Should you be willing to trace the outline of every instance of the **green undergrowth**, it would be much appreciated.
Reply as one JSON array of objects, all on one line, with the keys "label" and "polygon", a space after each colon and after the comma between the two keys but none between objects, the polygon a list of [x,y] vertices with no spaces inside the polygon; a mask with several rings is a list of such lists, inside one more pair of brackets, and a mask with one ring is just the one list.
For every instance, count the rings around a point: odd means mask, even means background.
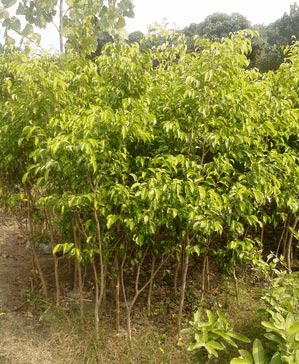
[{"label": "green undergrowth", "polygon": [[[214,311],[201,307],[196,310],[186,329],[182,330],[183,334],[189,335],[187,350],[193,353],[197,363],[202,364],[223,364],[227,363],[234,364],[298,364],[299,360],[299,277],[297,273],[284,272],[277,272],[278,276],[273,279],[261,290],[259,299],[255,302],[249,299],[246,306],[243,301],[246,296],[246,290],[242,290],[242,296],[238,298],[238,307],[225,313],[219,310]],[[258,301],[260,307],[255,311],[254,309]],[[249,284],[243,288],[248,290]],[[239,331],[235,330],[239,324]],[[251,304],[250,310],[247,305]],[[252,297],[259,297],[253,294]]]},{"label": "green undergrowth", "polygon": [[[236,294],[236,288],[232,277],[223,275],[219,278],[217,292],[211,295],[208,291],[203,300],[199,303],[194,315],[189,322],[188,328],[182,331],[181,345],[187,350],[193,353],[194,357],[195,363],[214,364],[228,364],[232,358],[238,356],[238,348],[241,347],[250,351],[250,346],[254,339],[262,336],[261,321],[265,318],[264,303],[261,298],[267,291],[270,281],[263,279],[260,275],[254,272],[239,272],[238,287],[238,297]],[[207,332],[206,341],[212,341],[212,348],[205,348],[202,337],[194,339],[197,334],[201,335],[206,328]],[[216,356],[214,349],[218,349]],[[196,349],[197,344],[202,346]],[[221,330],[219,335],[217,330]]]}]

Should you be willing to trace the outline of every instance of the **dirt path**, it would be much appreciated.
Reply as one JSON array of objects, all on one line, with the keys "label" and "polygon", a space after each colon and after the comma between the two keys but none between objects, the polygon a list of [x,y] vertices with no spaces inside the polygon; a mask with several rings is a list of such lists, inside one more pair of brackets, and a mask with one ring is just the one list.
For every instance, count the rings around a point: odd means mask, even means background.
[{"label": "dirt path", "polygon": [[43,364],[54,363],[51,352],[45,343],[46,339],[33,317],[26,295],[30,292],[31,262],[30,252],[26,249],[16,223],[13,218],[8,218],[0,212],[0,364]]}]

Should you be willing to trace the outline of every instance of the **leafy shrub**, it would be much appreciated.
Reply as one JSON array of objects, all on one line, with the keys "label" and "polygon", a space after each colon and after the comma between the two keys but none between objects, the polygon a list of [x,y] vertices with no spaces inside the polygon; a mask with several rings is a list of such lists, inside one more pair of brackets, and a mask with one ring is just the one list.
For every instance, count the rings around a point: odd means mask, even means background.
[{"label": "leafy shrub", "polygon": [[224,314],[218,311],[215,316],[210,310],[206,310],[207,321],[203,321],[203,313],[201,308],[194,313],[194,317],[192,321],[190,321],[190,328],[181,331],[184,333],[188,333],[191,337],[191,342],[188,348],[188,351],[194,352],[200,363],[201,358],[207,353],[209,359],[212,357],[218,357],[218,352],[227,350],[228,346],[238,347],[236,340],[244,342],[251,342],[248,338],[234,331],[228,321]]},{"label": "leafy shrub", "polygon": [[189,323],[190,327],[181,332],[190,334],[191,342],[188,347],[188,351],[194,352],[197,358],[199,363],[210,361],[214,357],[218,357],[220,351],[227,351],[229,345],[238,348],[240,356],[231,360],[230,364],[299,364],[299,277],[298,273],[288,274],[282,273],[279,277],[273,280],[271,289],[266,292],[262,298],[266,305],[265,312],[269,317],[261,322],[261,330],[265,330],[263,340],[256,338],[253,343],[251,351],[239,349],[236,340],[247,343],[251,341],[247,337],[234,331],[224,314],[218,311],[215,316],[210,310],[206,310],[207,320],[204,320],[201,308],[195,312],[193,320]]},{"label": "leafy shrub", "polygon": [[299,281],[297,272],[292,274],[283,274],[273,281],[272,287],[262,298],[267,306],[266,311],[269,320],[260,322],[265,330],[266,328],[264,346],[260,340],[256,339],[253,344],[252,354],[245,350],[239,350],[241,357],[232,359],[231,364],[295,364],[299,363]]}]

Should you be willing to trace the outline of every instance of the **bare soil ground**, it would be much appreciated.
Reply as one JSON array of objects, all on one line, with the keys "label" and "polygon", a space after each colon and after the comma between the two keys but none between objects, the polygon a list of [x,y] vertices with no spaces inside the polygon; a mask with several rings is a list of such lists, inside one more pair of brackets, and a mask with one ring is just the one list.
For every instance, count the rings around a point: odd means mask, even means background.
[{"label": "bare soil ground", "polygon": [[[134,332],[132,344],[128,345],[125,333],[113,330],[111,316],[103,324],[103,332],[99,341],[94,341],[92,320],[86,327],[80,326],[80,321],[78,317],[78,307],[66,313],[65,308],[70,309],[70,305],[65,304],[58,308],[50,300],[46,301],[38,293],[39,281],[33,268],[31,251],[27,249],[23,238],[13,217],[9,217],[0,210],[0,364],[126,364],[182,364],[193,363],[194,358],[185,351],[177,347],[177,340],[171,329],[175,324],[176,320],[168,322],[165,316],[161,323],[147,324],[136,315],[134,323]],[[241,331],[251,336],[252,326],[244,331],[244,322],[254,322],[255,316],[250,306],[256,304],[255,299],[246,284],[241,304],[236,311],[236,299],[224,292],[224,296],[219,298],[230,317],[234,318],[234,324],[241,327]],[[48,282],[54,288],[51,256],[40,253],[40,260]],[[213,289],[210,296],[206,300],[213,307],[215,299]],[[197,300],[193,289],[190,302]],[[228,362],[228,358],[223,358],[218,362],[222,364]],[[219,287],[219,281],[215,278],[215,285]],[[67,279],[66,271],[62,276]]]},{"label": "bare soil ground", "polygon": [[[41,307],[43,300],[42,296],[38,294],[38,280],[33,268],[31,251],[26,246],[15,219],[7,216],[0,209],[0,364],[113,364],[120,364],[124,363],[133,364],[140,363],[186,364],[191,362],[185,353],[176,347],[176,338],[159,332],[152,328],[148,328],[143,325],[135,325],[137,330],[129,347],[124,334],[111,331],[111,325],[107,324],[108,329],[103,327],[103,334],[99,342],[94,342],[92,324],[85,330],[78,330],[76,322],[80,320],[74,316],[74,324],[65,316],[58,315],[55,306],[48,301]],[[45,273],[49,267],[49,256],[42,254],[40,257]],[[51,278],[46,275],[51,283]]]},{"label": "bare soil ground", "polygon": [[6,216],[0,210],[0,364],[30,364],[43,363],[41,364],[53,363],[53,355],[47,343],[47,336],[32,315],[30,303],[27,298],[31,290],[32,265],[30,252],[24,247],[24,240],[20,234],[16,223],[14,219]]}]

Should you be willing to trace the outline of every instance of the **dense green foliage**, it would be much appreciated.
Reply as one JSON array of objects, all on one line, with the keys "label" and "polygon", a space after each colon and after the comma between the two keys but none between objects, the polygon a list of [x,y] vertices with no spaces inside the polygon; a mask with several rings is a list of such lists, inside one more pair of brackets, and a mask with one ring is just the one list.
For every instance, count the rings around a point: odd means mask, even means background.
[{"label": "dense green foliage", "polygon": [[273,280],[272,286],[262,298],[265,304],[266,318],[268,319],[261,322],[261,331],[265,333],[260,339],[256,339],[253,344],[252,350],[252,354],[246,350],[239,350],[240,357],[231,360],[231,364],[294,364],[298,363],[299,357],[299,327],[298,304],[299,293],[298,274],[287,275],[283,274]]},{"label": "dense green foliage", "polygon": [[[185,39],[177,35],[168,38],[165,44],[141,51],[138,44],[108,44],[98,58],[91,60],[75,55],[62,55],[56,58],[46,56],[40,58],[18,53],[2,54],[0,65],[0,171],[1,203],[25,218],[28,238],[33,243],[42,237],[54,250],[54,259],[59,251],[76,259],[79,290],[84,289],[80,266],[92,267],[96,299],[95,315],[97,324],[99,309],[108,291],[108,282],[114,287],[116,319],[118,323],[120,296],[125,303],[129,333],[131,309],[147,288],[150,296],[153,289],[153,281],[166,265],[180,272],[180,318],[182,311],[190,256],[197,255],[203,263],[212,258],[224,269],[235,272],[235,267],[241,264],[250,264],[265,268],[262,254],[265,244],[285,256],[290,270],[296,255],[295,240],[298,222],[299,169],[298,164],[298,99],[299,61],[297,43],[289,49],[287,62],[275,73],[261,74],[255,70],[249,70],[247,55],[251,50],[252,33],[243,32],[217,42],[197,39],[194,45],[198,52],[188,53]],[[280,240],[267,240],[269,230],[280,236]],[[57,297],[59,302],[59,276],[56,271]],[[207,268],[203,273],[202,282],[206,279]]]},{"label": "dense green foliage", "polygon": [[207,362],[205,351],[208,355],[208,357],[214,357],[218,358],[222,351],[227,351],[228,346],[238,347],[236,341],[240,341],[244,343],[249,343],[250,341],[247,337],[234,331],[224,314],[218,311],[216,317],[210,310],[206,310],[207,321],[203,320],[202,310],[197,310],[194,314],[193,320],[189,322],[190,327],[181,331],[181,333],[188,334],[191,338],[191,342],[187,350],[194,353],[198,359],[199,363]]},{"label": "dense green foliage", "polygon": [[251,341],[243,335],[234,331],[224,314],[217,311],[217,317],[209,310],[206,311],[207,317],[206,321],[202,314],[202,310],[196,311],[188,329],[182,330],[182,333],[189,333],[190,341],[188,350],[194,353],[198,363],[217,363],[216,359],[222,351],[228,352],[228,346],[238,347],[239,357],[231,359],[230,364],[294,364],[298,363],[299,357],[299,327],[298,304],[299,295],[298,274],[294,273],[292,275],[283,273],[274,279],[262,297],[263,307],[261,310],[264,314],[265,320],[261,321],[260,326],[260,337],[254,339],[251,350],[240,349],[246,343]]},{"label": "dense green foliage", "polygon": [[59,43],[60,51],[63,52],[66,44],[67,49],[83,55],[89,54],[98,49],[98,41],[100,44],[108,33],[112,37],[119,37],[123,31],[126,17],[134,17],[132,0],[95,0],[91,1],[81,0],[45,0],[41,1],[15,0],[2,1],[3,6],[0,10],[0,23],[4,33],[0,33],[5,40],[5,45],[10,45],[15,44],[17,38],[21,44],[25,42],[31,46],[35,43],[39,45],[41,37],[38,30],[43,29],[47,29],[50,23],[52,27],[51,33],[57,31],[57,41],[59,37]]}]

